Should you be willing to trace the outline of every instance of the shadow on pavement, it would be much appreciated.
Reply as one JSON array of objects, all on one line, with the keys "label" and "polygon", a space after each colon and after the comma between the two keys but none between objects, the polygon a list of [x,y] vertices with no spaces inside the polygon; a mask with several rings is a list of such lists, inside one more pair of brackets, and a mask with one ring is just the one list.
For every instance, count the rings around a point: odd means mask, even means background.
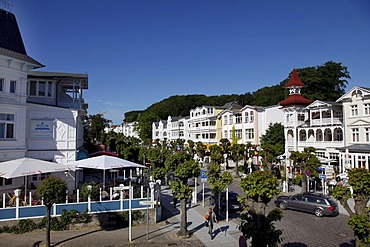
[{"label": "shadow on pavement", "polygon": [[[65,239],[61,241],[57,242],[51,246],[57,246],[61,244],[65,243],[71,240],[72,240],[85,236],[96,233],[97,232],[102,231],[100,228],[99,230],[95,230],[81,234],[68,238]],[[33,246],[37,246],[39,245],[35,245]]]},{"label": "shadow on pavement", "polygon": [[287,243],[282,246],[284,247],[307,247],[307,245],[303,243],[300,243],[295,242],[291,243]]},{"label": "shadow on pavement", "polygon": [[352,239],[351,243],[343,243],[338,246],[342,247],[351,247],[356,246],[354,239],[353,241]]}]

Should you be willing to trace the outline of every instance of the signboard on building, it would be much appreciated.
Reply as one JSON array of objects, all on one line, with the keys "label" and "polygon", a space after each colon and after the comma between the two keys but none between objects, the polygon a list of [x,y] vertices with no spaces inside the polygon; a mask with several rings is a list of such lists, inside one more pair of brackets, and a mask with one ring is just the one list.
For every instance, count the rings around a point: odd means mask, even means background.
[{"label": "signboard on building", "polygon": [[30,125],[30,137],[33,138],[53,138],[53,120],[31,120]]}]

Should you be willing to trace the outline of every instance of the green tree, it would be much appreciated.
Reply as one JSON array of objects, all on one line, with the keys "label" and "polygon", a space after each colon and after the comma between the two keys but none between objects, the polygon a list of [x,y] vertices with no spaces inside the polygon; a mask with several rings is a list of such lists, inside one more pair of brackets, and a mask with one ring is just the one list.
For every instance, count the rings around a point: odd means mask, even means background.
[{"label": "green tree", "polygon": [[[99,200],[100,192],[100,188],[99,183],[92,181],[88,183],[82,185],[80,196],[81,196],[81,201],[88,201],[88,198],[89,194],[92,201],[97,201]],[[87,186],[91,185],[91,191],[89,191]]]},{"label": "green tree", "polygon": [[233,144],[230,149],[231,157],[234,162],[235,162],[236,168],[236,177],[239,177],[239,161],[244,159],[246,157],[244,156],[245,150],[245,145],[243,144]]},{"label": "green tree", "polygon": [[314,153],[316,149],[312,147],[306,147],[303,152],[295,151],[291,152],[289,159],[294,161],[294,166],[301,170],[302,176],[302,192],[307,192],[307,176],[306,174],[307,170],[310,170],[311,174],[315,175],[316,171],[316,170],[320,165],[321,164],[317,157],[316,157]]},{"label": "green tree", "polygon": [[[247,206],[248,210],[247,213],[243,213],[241,217],[243,220],[239,227],[243,234],[247,238],[252,238],[253,246],[265,247],[268,246],[277,246],[282,241],[281,237],[282,231],[275,229],[274,222],[282,219],[282,211],[278,208],[274,209],[266,215],[266,206],[271,200],[273,198],[278,195],[280,191],[277,188],[278,183],[276,177],[271,172],[258,170],[253,172],[247,177],[242,179],[240,185],[246,195]],[[255,210],[254,204],[257,203],[257,207]],[[239,200],[245,201],[245,197]]]},{"label": "green tree", "polygon": [[90,141],[95,143],[96,144],[102,141],[102,135],[104,135],[104,129],[109,126],[112,122],[111,120],[104,118],[104,114],[99,113],[94,115],[89,115],[89,120],[90,124],[88,125],[87,126],[86,133]]},{"label": "green tree", "polygon": [[340,201],[340,202],[349,214],[350,218],[348,224],[354,231],[356,243],[356,246],[370,246],[370,208],[366,206],[370,199],[370,171],[366,169],[357,168],[349,171],[349,179],[348,184],[352,187],[353,191],[353,198],[355,202],[354,211],[348,206],[348,201],[351,197],[351,195],[349,187],[341,185],[342,186],[336,186],[332,192],[333,197]]},{"label": "green tree", "polygon": [[134,131],[137,131],[141,140],[145,143],[148,144],[150,144],[152,137],[152,123],[158,121],[159,119],[157,115],[155,113],[147,111],[148,112],[143,112],[138,118],[136,123],[134,126]]},{"label": "green tree", "polygon": [[168,158],[168,161],[166,161],[166,165],[167,171],[174,171],[175,179],[171,183],[171,189],[175,192],[176,196],[180,201],[181,207],[180,205],[181,211],[180,229],[177,234],[180,236],[189,236],[189,233],[187,229],[187,199],[191,198],[192,190],[188,184],[188,179],[191,178],[198,177],[200,173],[200,169],[198,163],[193,160],[191,155],[184,152],[178,152]]},{"label": "green tree", "polygon": [[[301,80],[305,85],[302,91],[302,95],[307,98],[313,100],[335,101],[345,93],[345,89],[348,83],[347,79],[351,78],[348,71],[348,68],[340,63],[329,61],[324,64],[319,66],[302,68],[296,70]],[[283,86],[287,83],[288,79],[287,79],[280,83]]]},{"label": "green tree", "polygon": [[207,175],[207,180],[210,185],[211,190],[214,196],[215,202],[214,212],[220,216],[220,193],[226,189],[228,185],[232,183],[233,179],[231,173],[227,171],[222,172],[221,168],[221,164],[224,160],[222,152],[223,152],[222,147],[214,145],[210,147],[211,156],[211,163],[208,168]]},{"label": "green tree", "polygon": [[37,193],[39,197],[43,198],[44,204],[46,208],[46,243],[48,247],[50,247],[50,216],[51,208],[54,203],[60,203],[64,201],[66,197],[66,191],[68,187],[66,183],[66,182],[59,178],[50,175],[46,179],[42,180],[37,189]]},{"label": "green tree", "polygon": [[[230,152],[230,148],[231,144],[229,140],[226,138],[222,138],[221,140],[220,138],[219,144],[221,147],[223,151],[223,154],[225,154],[229,156]],[[228,158],[226,158],[225,161],[226,165],[226,169],[229,169]]]},{"label": "green tree", "polygon": [[270,123],[270,124],[264,135],[262,135],[261,140],[261,145],[262,149],[267,151],[274,157],[275,157],[284,153],[285,145],[284,126],[280,123],[273,123],[275,124]]}]

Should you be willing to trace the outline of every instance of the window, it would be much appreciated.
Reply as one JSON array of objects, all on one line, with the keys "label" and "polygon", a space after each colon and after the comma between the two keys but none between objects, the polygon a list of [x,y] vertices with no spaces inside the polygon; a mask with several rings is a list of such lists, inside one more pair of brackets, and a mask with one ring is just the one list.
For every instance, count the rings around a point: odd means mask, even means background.
[{"label": "window", "polygon": [[16,81],[12,80],[10,82],[10,93],[15,93],[16,91]]},{"label": "window", "polygon": [[223,118],[223,125],[226,125],[227,123],[227,118],[226,114]]},{"label": "window", "polygon": [[254,129],[246,129],[245,132],[245,139],[250,140],[250,139],[254,139]]},{"label": "window", "polygon": [[357,128],[352,128],[352,141],[355,142],[359,142],[359,129]]},{"label": "window", "polygon": [[30,81],[29,86],[29,95],[33,96],[48,97],[52,97],[53,93],[53,86],[52,81]]},{"label": "window", "polygon": [[365,115],[370,115],[370,104],[368,103],[366,104],[364,104],[364,111]]},{"label": "window", "polygon": [[241,139],[242,137],[242,130],[241,129],[237,129],[236,131],[235,129],[235,137]]},{"label": "window", "polygon": [[13,139],[14,137],[14,115],[12,114],[8,114],[0,113],[0,139]]},{"label": "window", "polygon": [[233,120],[233,116],[231,115],[229,115],[229,125],[232,125],[233,121],[231,120]]},{"label": "window", "polygon": [[245,122],[246,124],[249,120],[249,113],[247,112],[245,112]]},{"label": "window", "polygon": [[210,139],[216,139],[216,133],[210,133]]},{"label": "window", "polygon": [[251,123],[254,122],[254,112],[252,111],[250,111],[250,121]]},{"label": "window", "polygon": [[226,131],[225,129],[223,138],[228,138],[227,135],[227,129]]},{"label": "window", "polygon": [[0,92],[3,92],[4,88],[4,79],[2,78],[0,78]]},{"label": "window", "polygon": [[356,105],[352,105],[351,108],[351,115],[353,116],[357,116],[358,114],[358,106]]},{"label": "window", "polygon": [[240,114],[236,114],[235,116],[235,120],[236,124],[242,123],[242,115]]},{"label": "window", "polygon": [[368,144],[370,141],[370,127],[366,127],[368,128],[365,128],[365,140]]}]

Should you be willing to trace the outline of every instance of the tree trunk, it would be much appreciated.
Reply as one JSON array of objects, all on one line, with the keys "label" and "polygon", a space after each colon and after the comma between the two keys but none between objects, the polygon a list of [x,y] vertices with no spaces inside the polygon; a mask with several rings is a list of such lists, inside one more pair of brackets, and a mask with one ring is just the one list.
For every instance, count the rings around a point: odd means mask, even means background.
[{"label": "tree trunk", "polygon": [[48,203],[48,204],[44,205],[46,206],[46,212],[47,210],[46,217],[46,246],[49,247],[50,247],[50,219],[50,215],[51,207],[52,205]]},{"label": "tree trunk", "polygon": [[182,198],[180,201],[181,214],[180,229],[178,233],[176,234],[179,236],[185,237],[189,236],[189,233],[187,229],[187,207],[186,209],[187,200],[186,198]]},{"label": "tree trunk", "polygon": [[348,212],[351,217],[354,213],[349,206],[348,202],[347,200],[349,199],[342,199],[344,200],[339,200],[342,205],[347,212]]},{"label": "tree trunk", "polygon": [[302,175],[302,193],[308,192],[307,191],[307,179],[308,179],[306,175],[306,171],[305,169]]},{"label": "tree trunk", "polygon": [[237,158],[235,163],[236,169],[236,177],[239,177],[239,173],[238,169],[239,165],[238,162],[238,158]]},{"label": "tree trunk", "polygon": [[214,194],[215,198],[215,202],[214,206],[215,205],[213,210],[217,217],[218,216],[219,218],[220,214],[220,192],[218,192]]},{"label": "tree trunk", "polygon": [[354,198],[355,202],[354,209],[356,213],[362,215],[366,215],[366,207],[367,203],[369,200],[369,198],[367,197],[360,198],[356,197],[358,198]]}]

